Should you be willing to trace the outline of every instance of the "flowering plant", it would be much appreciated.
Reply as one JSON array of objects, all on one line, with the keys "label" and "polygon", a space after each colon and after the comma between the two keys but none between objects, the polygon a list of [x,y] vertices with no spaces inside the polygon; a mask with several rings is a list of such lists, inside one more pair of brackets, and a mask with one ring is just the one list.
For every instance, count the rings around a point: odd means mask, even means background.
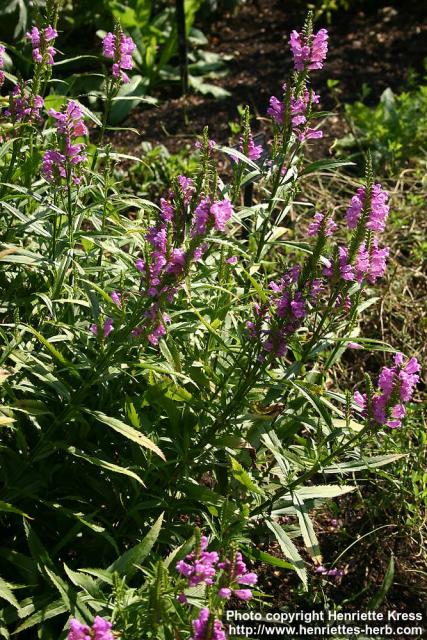
[{"label": "flowering plant", "polygon": [[[388,345],[359,336],[359,321],[370,290],[384,274],[390,250],[381,241],[390,208],[388,194],[375,180],[369,159],[364,182],[344,205],[346,215],[313,207],[297,227],[303,241],[287,239],[293,226],[288,214],[300,210],[295,197],[318,170],[336,170],[344,161],[309,162],[308,149],[323,135],[316,121],[319,96],[313,91],[310,74],[323,66],[328,48],[325,29],[314,33],[310,16],[301,33],[292,32],[290,42],[295,69],[280,98],[273,96],[266,110],[272,121],[267,144],[256,144],[246,108],[237,150],[212,142],[206,129],[197,144],[198,164],[192,175],[177,175],[161,198],[153,202],[123,189],[116,167],[122,158],[105,141],[111,105],[132,66],[133,43],[119,25],[103,39],[103,52],[109,63],[104,77],[105,101],[102,115],[73,98],[47,111],[44,106],[55,55],[56,22],[47,22],[30,31],[34,61],[33,78],[9,88],[9,107],[1,111],[5,140],[0,158],[2,219],[0,223],[3,300],[1,310],[3,348],[0,423],[5,429],[0,471],[4,515],[2,543],[9,550],[0,560],[8,605],[7,622],[16,634],[41,624],[46,638],[64,633],[71,615],[70,639],[110,640],[116,629],[125,640],[157,632],[155,613],[162,612],[164,623],[161,637],[173,638],[171,630],[191,634],[194,640],[225,637],[220,615],[230,598],[249,603],[258,577],[242,557],[257,559],[250,537],[262,527],[264,537],[276,540],[287,561],[264,553],[266,562],[297,573],[305,590],[311,575],[333,575],[323,565],[321,550],[309,512],[312,507],[356,488],[341,481],[344,474],[393,462],[395,456],[366,456],[370,433],[386,438],[390,428],[400,427],[420,373],[417,361],[397,353],[391,368],[383,368],[375,391],[368,375],[355,383],[365,392],[340,387],[331,377],[345,351],[354,348],[394,350]],[[215,550],[208,550],[208,539],[197,534],[187,550],[195,513],[209,525]],[[242,189],[252,180],[258,180],[254,205],[242,204]],[[219,153],[231,159],[229,170],[220,175]],[[294,535],[300,536],[309,555],[303,556]],[[285,514],[294,519],[293,531],[280,519]],[[323,482],[328,473],[337,479],[329,485]],[[19,574],[20,602],[13,591],[18,580]],[[148,578],[137,585],[137,573]],[[103,566],[93,569],[94,556]],[[145,603],[140,617],[136,604]]]}]

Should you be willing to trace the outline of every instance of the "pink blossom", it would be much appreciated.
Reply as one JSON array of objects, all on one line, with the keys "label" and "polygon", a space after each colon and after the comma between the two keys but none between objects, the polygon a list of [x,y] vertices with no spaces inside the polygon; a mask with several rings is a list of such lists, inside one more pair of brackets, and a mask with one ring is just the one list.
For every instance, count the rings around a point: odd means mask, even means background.
[{"label": "pink blossom", "polygon": [[302,71],[306,69],[314,70],[323,68],[323,63],[326,58],[328,47],[328,33],[326,29],[320,29],[317,33],[313,34],[311,40],[310,44],[303,33],[299,33],[295,30],[291,32],[290,41],[289,41],[294,60],[294,66],[297,71]]},{"label": "pink blossom", "polygon": [[119,79],[125,84],[129,83],[129,76],[122,70],[131,70],[133,67],[132,55],[136,48],[136,45],[130,36],[126,36],[121,30],[117,35],[110,32],[105,36],[102,42],[104,56],[113,60],[112,71],[113,76]]}]

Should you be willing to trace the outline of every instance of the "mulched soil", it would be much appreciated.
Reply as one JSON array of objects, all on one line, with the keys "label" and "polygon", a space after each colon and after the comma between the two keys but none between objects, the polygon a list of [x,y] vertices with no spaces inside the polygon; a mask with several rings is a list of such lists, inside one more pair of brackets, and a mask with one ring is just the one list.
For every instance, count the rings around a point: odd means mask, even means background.
[{"label": "mulched soil", "polygon": [[[237,106],[249,104],[256,115],[265,115],[270,95],[280,95],[281,85],[291,72],[292,67],[288,44],[289,32],[303,25],[306,3],[281,0],[249,0],[235,13],[224,17],[210,26],[208,50],[232,57],[227,64],[228,75],[217,82],[232,94],[229,98],[219,100],[198,94],[179,98],[177,86],[162,88],[157,107],[141,107],[133,112],[126,125],[138,129],[140,138],[131,132],[116,134],[114,143],[134,151],[141,140],[164,145],[173,152],[194,141],[194,136],[200,133],[205,125],[209,126],[210,137],[222,143],[227,142],[230,134],[228,123],[237,118]],[[363,82],[372,89],[368,101],[375,102],[385,88],[401,89],[413,69],[422,74],[424,58],[427,54],[427,28],[425,24],[425,5],[422,0],[390,1],[355,2],[361,9],[332,13],[332,24],[328,25],[325,17],[318,22],[318,27],[327,26],[330,33],[330,49],[326,69],[315,73],[315,88],[321,92],[322,108],[334,108],[325,82],[329,78],[340,81],[342,102],[350,102],[360,98]]]}]

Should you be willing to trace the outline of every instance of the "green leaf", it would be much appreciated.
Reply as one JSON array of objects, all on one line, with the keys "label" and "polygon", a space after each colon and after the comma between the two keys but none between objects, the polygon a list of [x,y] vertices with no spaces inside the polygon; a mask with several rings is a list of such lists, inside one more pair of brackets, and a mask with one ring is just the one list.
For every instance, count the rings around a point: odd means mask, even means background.
[{"label": "green leaf", "polygon": [[321,472],[328,473],[332,473],[336,474],[343,473],[352,473],[357,471],[374,469],[388,464],[407,456],[407,454],[388,454],[390,455],[376,456],[370,458],[354,460],[336,464],[323,468]]},{"label": "green leaf", "polygon": [[14,595],[12,589],[13,585],[7,582],[2,578],[0,576],[0,599],[6,600],[7,602],[18,610],[20,609],[20,605]]},{"label": "green leaf", "polygon": [[42,608],[37,611],[32,615],[14,631],[12,635],[15,635],[31,627],[42,623],[49,619],[50,619],[67,612],[67,608],[62,599],[59,599]]},{"label": "green leaf", "polygon": [[141,446],[154,452],[165,461],[167,460],[161,450],[148,438],[132,427],[117,419],[106,415],[99,411],[91,411],[85,408],[85,412],[95,417],[100,422],[105,424],[125,437]]},{"label": "green leaf", "polygon": [[0,500],[0,511],[4,512],[13,513],[25,517],[23,518],[32,519],[29,515],[23,512],[12,505],[3,501]]},{"label": "green leaf", "polygon": [[133,478],[135,480],[145,488],[145,485],[141,478],[137,474],[130,470],[126,468],[122,467],[110,462],[91,456],[80,450],[70,446],[67,450],[72,455],[82,459],[94,465],[102,468],[106,470]]},{"label": "green leaf", "polygon": [[151,551],[159,535],[163,521],[163,512],[156,521],[148,533],[142,541],[124,553],[108,567],[108,572],[116,572],[123,576],[130,578],[133,576],[136,570],[136,565],[141,564]]},{"label": "green leaf", "polygon": [[356,164],[350,161],[330,160],[321,160],[314,162],[309,165],[302,171],[301,175],[307,175],[315,172],[319,170],[334,169],[340,166],[353,166]]},{"label": "green leaf", "polygon": [[305,546],[310,555],[316,562],[320,564],[322,560],[319,544],[314,528],[313,524],[309,516],[308,511],[306,506],[296,493],[292,493],[292,497],[293,503],[296,510],[299,523]]},{"label": "green leaf", "polygon": [[237,460],[230,456],[232,467],[232,474],[235,479],[241,484],[246,487],[250,491],[260,495],[264,495],[264,492],[257,485],[253,480],[249,474]]},{"label": "green leaf", "polygon": [[300,555],[295,545],[279,524],[271,521],[267,522],[267,526],[273,533],[278,541],[284,555],[292,561],[295,570],[304,585],[305,590],[308,590],[307,574],[302,557]]}]

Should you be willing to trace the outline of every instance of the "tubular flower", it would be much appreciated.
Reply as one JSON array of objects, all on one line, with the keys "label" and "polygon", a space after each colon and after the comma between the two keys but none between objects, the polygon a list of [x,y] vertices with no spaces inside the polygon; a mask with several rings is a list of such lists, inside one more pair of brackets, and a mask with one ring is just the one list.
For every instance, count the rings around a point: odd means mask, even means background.
[{"label": "tubular flower", "polygon": [[[371,200],[369,213],[366,228],[375,232],[383,232],[385,228],[385,223],[389,213],[389,205],[387,204],[389,196],[388,192],[382,190],[381,184],[375,184],[372,188]],[[366,191],[365,187],[360,187],[352,199],[349,207],[346,213],[346,218],[349,229],[355,229],[362,214],[363,209],[365,205]]]},{"label": "tubular flower", "polygon": [[253,595],[251,589],[239,588],[242,586],[253,586],[258,582],[258,577],[256,573],[248,571],[246,564],[243,560],[241,552],[236,552],[234,559],[224,561],[219,563],[218,567],[223,569],[222,581],[226,581],[227,587],[222,587],[217,594],[223,599],[228,599],[233,595],[241,600],[247,601],[251,599]]},{"label": "tubular flower", "polygon": [[308,236],[314,236],[318,235],[323,223],[324,225],[323,232],[324,236],[331,236],[337,228],[336,224],[332,218],[327,218],[324,224],[325,215],[321,213],[315,213],[313,220],[310,224],[307,232]]},{"label": "tubular flower", "polygon": [[44,100],[40,95],[32,96],[28,92],[26,84],[17,83],[14,88],[9,100],[9,108],[5,111],[5,115],[11,118],[12,122],[24,122],[31,123],[35,122],[40,125],[43,121],[40,112],[44,105]]},{"label": "tubular flower", "polygon": [[[268,302],[261,307],[257,303],[255,306],[256,322],[250,321],[246,324],[250,337],[261,341],[262,349],[273,356],[280,357],[286,356],[288,339],[301,325],[308,311],[307,300],[314,303],[322,290],[321,281],[314,280],[307,284],[307,292],[300,291],[297,284],[301,270],[300,265],[296,265],[284,273],[284,275],[279,282],[271,282],[269,286],[273,293]],[[264,356],[259,356],[262,361]]]},{"label": "tubular flower", "polygon": [[420,366],[415,356],[406,361],[401,353],[396,353],[394,360],[394,367],[383,367],[378,378],[378,387],[372,398],[371,407],[368,407],[367,395],[357,391],[354,395],[354,401],[360,408],[364,416],[372,415],[372,417],[378,424],[396,428],[400,427],[406,412],[405,404],[411,400],[415,387],[419,381]]},{"label": "tubular flower", "polygon": [[365,278],[369,283],[374,284],[376,280],[383,276],[386,270],[388,256],[390,251],[388,247],[379,248],[378,240],[374,237],[369,248],[367,248],[365,242],[360,246],[355,261],[355,278],[359,283]]},{"label": "tubular flower", "polygon": [[[111,318],[107,318],[104,323],[103,327],[102,328],[103,338],[107,338],[113,329],[113,321]],[[94,323],[90,325],[90,331],[96,336],[98,336],[98,325]]]},{"label": "tubular flower", "polygon": [[297,71],[303,71],[306,69],[312,70],[321,69],[326,58],[328,47],[328,33],[326,29],[320,29],[317,33],[313,34],[309,42],[304,34],[293,30],[291,33],[289,42],[294,61],[294,66]]},{"label": "tubular flower", "polygon": [[103,46],[103,52],[104,56],[113,60],[112,70],[112,74],[114,77],[119,79],[125,84],[129,83],[129,76],[122,70],[131,70],[133,67],[132,55],[136,48],[135,44],[131,37],[124,34],[120,29],[117,33],[107,33],[102,42]]},{"label": "tubular flower", "polygon": [[54,57],[56,53],[56,49],[48,43],[54,41],[58,34],[56,30],[50,25],[44,29],[40,30],[35,26],[32,27],[31,32],[26,33],[26,37],[31,41],[32,47],[32,56],[36,64],[40,64],[44,62],[49,65],[54,65]]},{"label": "tubular flower", "polygon": [[[318,104],[320,98],[318,94],[305,88],[300,95],[296,96],[292,93],[290,97],[290,102],[289,107],[290,111],[289,116],[293,132],[301,142],[314,138],[320,138],[324,135],[322,131],[313,129],[308,126],[308,119],[307,115],[310,104]],[[278,125],[284,125],[286,109],[284,102],[280,101],[275,95],[270,98],[270,105],[266,113],[271,116]],[[286,94],[286,85],[284,85],[283,89]]]},{"label": "tubular flower", "polygon": [[217,571],[216,567],[219,557],[217,552],[211,552],[207,551],[208,539],[205,535],[201,537],[200,551],[195,550],[186,556],[186,560],[179,561],[176,566],[178,573],[187,578],[189,587],[193,587],[201,583],[208,585],[212,585]]},{"label": "tubular flower", "polygon": [[84,154],[85,144],[81,143],[76,143],[76,138],[87,135],[88,131],[84,123],[82,110],[78,104],[74,101],[69,101],[64,110],[59,112],[51,108],[48,113],[55,121],[60,149],[51,150],[46,152],[43,158],[42,167],[42,173],[47,181],[60,183],[61,181],[69,176],[75,184],[80,184],[81,179],[78,173],[79,166],[86,161],[86,155]]},{"label": "tubular flower", "polygon": [[69,625],[69,632],[66,640],[115,640],[112,631],[112,624],[100,616],[96,616],[91,627],[81,623],[76,619],[71,619]]},{"label": "tubular flower", "polygon": [[153,301],[145,314],[146,320],[142,325],[134,329],[133,336],[141,336],[147,329],[149,341],[155,345],[166,332],[165,323],[170,321],[169,316],[162,311],[165,302],[173,302],[185,275],[189,270],[192,264],[200,260],[208,246],[204,241],[206,234],[213,228],[224,232],[226,223],[233,213],[232,205],[228,199],[212,201],[209,197],[203,197],[195,208],[190,231],[182,240],[182,244],[177,246],[177,239],[182,237],[182,221],[188,213],[188,207],[193,199],[195,188],[191,179],[180,175],[175,184],[175,191],[170,192],[168,198],[160,198],[159,223],[148,229],[146,236],[150,249],[145,259],[138,258],[135,264],[136,268],[142,275],[142,291]]},{"label": "tubular flower", "polygon": [[208,608],[202,608],[197,619],[192,622],[193,630],[193,634],[190,640],[226,640],[226,635],[221,621],[217,619],[213,619]]}]

